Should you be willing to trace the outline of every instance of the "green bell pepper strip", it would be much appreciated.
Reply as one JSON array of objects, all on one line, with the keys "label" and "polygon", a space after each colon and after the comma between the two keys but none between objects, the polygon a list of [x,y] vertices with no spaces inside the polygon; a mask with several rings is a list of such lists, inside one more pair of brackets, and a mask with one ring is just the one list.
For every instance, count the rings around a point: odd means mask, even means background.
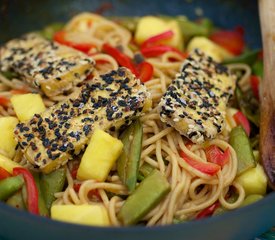
[{"label": "green bell pepper strip", "polygon": [[126,185],[130,192],[133,192],[136,186],[138,171],[141,153],[143,130],[142,126],[139,120],[135,120],[121,135],[120,138],[124,146],[121,154],[117,162],[117,166],[118,174],[122,182]]},{"label": "green bell pepper strip", "polygon": [[233,147],[236,153],[238,161],[238,167],[237,174],[239,175],[245,171],[256,166],[256,162],[253,153],[250,143],[249,139],[247,136],[245,131],[242,126],[237,126],[231,130],[229,140],[230,145]]},{"label": "green bell pepper strip", "polygon": [[242,63],[247,64],[249,65],[252,65],[257,60],[258,56],[258,55],[260,51],[261,50],[257,49],[255,50],[245,52],[242,54],[238,56],[224,60],[222,63],[223,64]]},{"label": "green bell pepper strip", "polygon": [[41,174],[40,183],[42,194],[43,194],[46,206],[47,209],[50,210],[52,204],[55,199],[56,199],[54,195],[57,192],[59,192],[63,190],[66,180],[66,169],[64,168],[60,168],[54,171],[49,174]]},{"label": "green bell pepper strip", "polygon": [[19,176],[15,176],[4,179],[0,181],[0,201],[4,201],[6,200],[16,192],[20,189],[21,189],[24,183],[24,180],[22,176],[21,175]]},{"label": "green bell pepper strip", "polygon": [[166,178],[157,170],[153,170],[151,174],[146,177],[139,185],[135,190],[126,200],[124,204],[118,213],[118,217],[124,225],[131,225],[136,223],[139,221],[149,212],[167,195],[170,190],[170,186]]}]

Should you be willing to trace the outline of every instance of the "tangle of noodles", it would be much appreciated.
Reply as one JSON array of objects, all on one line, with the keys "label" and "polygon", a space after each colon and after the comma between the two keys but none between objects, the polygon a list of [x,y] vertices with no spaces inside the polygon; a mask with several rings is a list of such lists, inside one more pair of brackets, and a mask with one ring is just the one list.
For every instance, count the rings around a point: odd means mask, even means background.
[{"label": "tangle of noodles", "polygon": [[[229,133],[236,123],[228,107],[226,118],[226,126],[224,130],[217,138],[206,143],[208,145],[215,145],[224,150],[230,148],[230,161],[214,176],[207,175],[191,167],[179,156],[180,149],[187,155],[199,161],[206,162],[206,157],[204,149],[205,145],[192,144],[175,130],[162,123],[156,110],[157,104],[178,71],[183,60],[177,53],[167,52],[160,57],[146,59],[154,68],[153,78],[145,83],[148,90],[152,94],[153,104],[152,110],[141,117],[144,132],[140,165],[146,163],[159,170],[167,179],[171,186],[171,190],[164,200],[143,218],[148,226],[170,224],[176,219],[181,220],[192,219],[202,210],[208,207],[217,201],[226,209],[233,209],[239,207],[245,196],[244,190],[241,185],[234,181],[237,171],[237,158],[234,149],[229,145],[228,140]],[[121,226],[117,213],[123,204],[128,193],[127,189],[120,180],[114,168],[105,182],[97,182],[93,180],[80,181],[73,178],[70,171],[76,160],[67,163],[67,188],[62,192],[56,193],[56,200],[54,204],[76,204],[76,205],[98,201],[98,198],[91,197],[91,190],[97,190],[101,200],[106,208],[112,225]],[[128,56],[133,57],[135,53],[128,47],[131,40],[131,33],[115,23],[98,16],[90,14],[81,14],[65,26],[69,39],[76,41],[93,43],[97,49],[101,49],[102,44],[107,42],[114,46],[119,46]],[[13,95],[11,90],[24,89],[28,91],[41,93],[37,89],[33,89],[21,80],[16,78],[9,80],[1,74],[0,79],[0,95],[9,98]],[[118,69],[118,64],[114,58],[104,53],[96,53],[91,49],[95,61],[104,63],[97,64],[92,76],[97,76],[112,69]],[[239,82],[241,88],[246,91],[249,87],[250,67],[245,64],[231,64],[227,66],[232,71],[244,71]],[[58,102],[64,100],[68,96],[60,96],[50,99],[43,95],[45,105],[49,107]],[[237,200],[233,203],[227,201],[226,195],[233,187],[238,196]],[[6,108],[0,107],[1,116],[15,115],[10,103]],[[23,165],[27,164],[21,152],[17,151],[13,161],[19,162]],[[75,183],[80,185],[79,192],[74,189]],[[92,27],[87,23],[92,20]],[[172,57],[174,61],[169,61]]]}]

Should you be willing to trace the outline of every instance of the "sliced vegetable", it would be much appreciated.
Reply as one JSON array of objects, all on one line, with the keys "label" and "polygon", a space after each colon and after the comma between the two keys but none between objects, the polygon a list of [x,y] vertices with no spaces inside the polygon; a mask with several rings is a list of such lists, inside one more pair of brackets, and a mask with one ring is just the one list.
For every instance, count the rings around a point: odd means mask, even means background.
[{"label": "sliced vegetable", "polygon": [[187,46],[187,50],[189,53],[195,49],[199,49],[209,56],[213,58],[215,61],[220,62],[225,61],[223,60],[232,58],[233,55],[225,49],[220,46],[209,39],[205,37],[201,36],[197,36],[193,38],[190,41]]},{"label": "sliced vegetable", "polygon": [[264,171],[262,166],[259,164],[257,164],[257,166],[253,168],[249,169],[241,174],[236,180],[236,181],[242,185],[245,191],[246,195],[255,194],[265,195],[266,194],[267,184],[267,177]]},{"label": "sliced vegetable", "polygon": [[153,66],[148,62],[144,61],[143,62],[137,65],[138,78],[143,82],[145,82],[151,79],[152,79],[154,70]]},{"label": "sliced vegetable", "polygon": [[206,208],[200,212],[199,213],[196,217],[196,219],[201,219],[207,217],[212,216],[215,211],[220,205],[220,204],[218,201],[216,202],[210,206]]},{"label": "sliced vegetable", "polygon": [[133,192],[136,186],[137,178],[138,171],[141,153],[142,142],[143,130],[142,126],[139,120],[134,121],[122,134],[120,138],[123,144],[123,149],[121,154],[117,162],[117,168],[118,174],[122,182],[126,185],[130,192]]},{"label": "sliced vegetable", "polygon": [[234,128],[233,128],[230,134],[229,144],[230,142],[230,144],[234,149],[237,155],[238,163],[238,172],[237,170],[238,175],[242,174],[242,173],[251,168],[255,168],[256,164],[253,153],[248,136],[242,126],[238,126]]},{"label": "sliced vegetable", "polygon": [[144,178],[146,178],[155,168],[149,164],[147,163],[143,163],[141,167],[139,169],[139,174]]},{"label": "sliced vegetable", "polygon": [[38,190],[38,201],[39,211],[39,215],[44,216],[49,216],[49,212],[46,206],[44,198],[41,187],[40,178],[40,174],[36,172],[33,172],[32,174]]},{"label": "sliced vegetable", "polygon": [[55,193],[60,192],[63,190],[65,184],[66,178],[66,169],[64,168],[60,168],[54,171],[49,174],[43,174],[42,172],[40,179],[41,192],[42,192],[45,203],[48,210],[50,210],[52,204],[55,199],[56,199],[54,195]]},{"label": "sliced vegetable", "polygon": [[263,73],[264,69],[263,62],[262,60],[259,60],[255,62],[252,66],[252,72],[253,74],[262,78],[263,78]]},{"label": "sliced vegetable", "polygon": [[259,77],[255,75],[251,75],[250,78],[250,82],[251,88],[255,97],[259,100],[259,89],[260,79]]},{"label": "sliced vegetable", "polygon": [[7,199],[6,204],[15,208],[19,209],[26,210],[26,207],[20,190],[18,191],[9,198]]},{"label": "sliced vegetable", "polygon": [[233,58],[226,59],[221,63],[226,64],[239,63],[243,63],[246,64],[251,65],[257,61],[258,55],[261,50],[260,49],[256,49],[256,50],[247,51],[242,54],[238,56],[233,57]]},{"label": "sliced vegetable", "polygon": [[104,205],[99,203],[97,204],[93,203],[89,203],[89,206],[88,204],[78,205],[53,205],[51,208],[51,215],[52,219],[73,223],[88,225],[97,226],[109,226],[110,222],[107,211]]},{"label": "sliced vegetable", "polygon": [[230,52],[235,55],[238,55],[242,53],[245,46],[244,36],[244,32],[242,28],[241,27],[237,27],[233,30],[220,30],[212,33],[209,37],[212,41],[216,43],[226,49]]},{"label": "sliced vegetable", "polygon": [[233,117],[237,125],[241,125],[244,129],[248,137],[250,135],[251,129],[250,124],[248,120],[244,114],[240,111],[239,111],[233,115]]},{"label": "sliced vegetable", "polygon": [[123,225],[131,225],[136,223],[139,221],[149,212],[167,195],[170,190],[170,186],[166,179],[158,170],[154,170],[149,176],[144,179],[136,189],[126,200],[124,204],[118,213],[118,217],[121,221]]},{"label": "sliced vegetable", "polygon": [[15,150],[17,143],[14,136],[14,132],[15,128],[18,123],[18,119],[14,117],[9,117],[11,116],[7,117],[0,117],[0,130],[1,134],[0,143],[0,149],[3,154],[7,157],[12,159],[15,153]]},{"label": "sliced vegetable", "polygon": [[206,18],[201,19],[199,22],[194,22],[189,20],[184,16],[176,16],[175,19],[178,23],[180,27],[182,33],[184,37],[184,38],[188,39],[194,36],[207,36],[211,33],[213,29],[213,25],[212,21]]},{"label": "sliced vegetable", "polygon": [[16,167],[21,167],[21,165],[19,165],[19,164],[4,156],[0,154],[0,167],[1,167],[7,171],[11,174],[13,173],[13,169]]},{"label": "sliced vegetable", "polygon": [[23,174],[21,175],[23,175],[27,190],[28,198],[27,205],[28,203],[28,211],[33,214],[39,214],[38,195],[38,189],[35,182],[34,178],[30,172],[30,171],[24,168],[20,167],[17,167],[13,169],[13,173],[15,176]]},{"label": "sliced vegetable", "polygon": [[239,87],[236,87],[235,92],[235,94],[237,101],[242,113],[248,118],[248,120],[255,124],[258,128],[259,126],[260,117],[259,106],[256,106],[252,105],[251,100],[249,101],[247,93],[246,96],[245,96]]},{"label": "sliced vegetable", "polygon": [[13,177],[6,178],[0,181],[0,201],[4,201],[6,200],[21,188],[22,188],[23,184],[24,184],[24,180],[22,176],[11,176]]},{"label": "sliced vegetable", "polygon": [[119,64],[119,65],[127,68],[132,71],[131,72],[137,76],[138,75],[134,65],[129,57],[121,52],[116,48],[115,48],[110,45],[106,43],[102,45],[102,50],[116,59],[116,60]]},{"label": "sliced vegetable", "polygon": [[143,42],[152,37],[157,35],[168,31],[172,31],[173,32],[173,36],[163,41],[162,40],[162,44],[176,48],[180,50],[182,50],[183,44],[184,44],[183,37],[181,30],[178,23],[175,19],[165,19],[165,20],[160,17],[150,16],[143,16],[139,21],[137,25],[137,29],[136,29],[134,38],[137,44],[141,45]]},{"label": "sliced vegetable", "polygon": [[257,194],[251,194],[253,195],[248,195],[244,200],[241,205],[241,207],[243,207],[254,203],[262,199],[263,197],[263,195]]},{"label": "sliced vegetable", "polygon": [[59,22],[55,23],[49,25],[42,29],[42,31],[40,33],[42,36],[49,40],[52,40],[54,36],[54,35],[56,32],[61,30],[64,26],[64,24],[62,23],[57,23]]},{"label": "sliced vegetable", "polygon": [[180,152],[180,156],[185,160],[187,164],[194,168],[203,173],[208,174],[212,176],[214,175],[221,169],[220,166],[214,163],[206,162],[208,163],[202,162],[200,162],[196,160],[189,157],[185,152],[181,151]]},{"label": "sliced vegetable", "polygon": [[105,181],[111,169],[121,153],[123,148],[123,143],[118,139],[113,137],[109,134],[100,129],[96,129],[94,132],[81,160],[80,165],[78,169],[77,175],[77,179],[82,180],[90,179],[94,179],[98,181]]},{"label": "sliced vegetable", "polygon": [[31,119],[34,115],[34,114],[38,114],[45,111],[47,109],[46,108],[42,99],[41,95],[39,94],[28,93],[28,94],[13,95],[11,98],[11,102],[13,106],[15,112],[17,116],[20,121],[26,121]]},{"label": "sliced vegetable", "polygon": [[208,162],[214,163],[222,167],[229,162],[230,156],[230,151],[228,147],[224,152],[221,149],[215,145],[212,145],[205,149],[206,155]]},{"label": "sliced vegetable", "polygon": [[2,96],[0,96],[0,105],[4,107],[8,107],[8,106],[10,102],[11,101],[7,98]]},{"label": "sliced vegetable", "polygon": [[147,39],[141,44],[141,48],[148,47],[154,45],[158,45],[164,40],[171,39],[173,37],[174,33],[173,31],[169,30],[161,33],[148,38],[149,39]]},{"label": "sliced vegetable", "polygon": [[184,60],[187,56],[187,54],[183,53],[177,49],[173,47],[165,45],[156,45],[158,46],[153,46],[141,48],[140,50],[143,55],[148,58],[151,57],[156,57],[161,55],[167,52],[174,52],[181,56]]},{"label": "sliced vegetable", "polygon": [[8,171],[1,167],[0,168],[0,180],[2,180],[6,178],[11,177],[11,175]]},{"label": "sliced vegetable", "polygon": [[68,46],[76,49],[85,53],[87,53],[91,50],[89,49],[96,47],[93,44],[89,43],[79,43],[70,41],[66,39],[66,32],[64,31],[59,31],[54,34],[53,40],[59,43],[60,44]]}]

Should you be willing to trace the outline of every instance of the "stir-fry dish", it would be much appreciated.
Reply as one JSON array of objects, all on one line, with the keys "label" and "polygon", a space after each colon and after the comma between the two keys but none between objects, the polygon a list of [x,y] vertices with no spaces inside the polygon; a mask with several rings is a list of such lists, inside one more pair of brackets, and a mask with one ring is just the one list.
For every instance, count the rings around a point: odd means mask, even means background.
[{"label": "stir-fry dish", "polygon": [[267,178],[259,161],[259,87],[263,71],[262,50],[251,50],[244,42],[244,28],[221,29],[205,18],[193,22],[183,16],[105,17],[91,13],[80,13],[65,24],[55,23],[46,27],[42,30],[29,33],[3,44],[0,49],[0,200],[6,204],[25,211],[57,220],[87,225],[112,226],[145,225],[149,226],[179,223],[225,213],[260,200],[267,192]]}]

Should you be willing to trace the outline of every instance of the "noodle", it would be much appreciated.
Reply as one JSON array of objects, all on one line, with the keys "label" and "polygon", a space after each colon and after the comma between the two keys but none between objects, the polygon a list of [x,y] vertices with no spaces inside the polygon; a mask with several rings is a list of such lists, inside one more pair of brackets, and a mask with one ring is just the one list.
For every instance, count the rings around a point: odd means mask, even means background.
[{"label": "noodle", "polygon": [[[226,209],[233,209],[240,206],[245,196],[243,187],[234,181],[237,173],[237,159],[235,151],[228,143],[228,134],[236,124],[233,117],[228,109],[226,116],[226,126],[222,134],[216,139],[207,142],[207,145],[215,145],[224,150],[230,148],[230,161],[217,175],[211,176],[194,169],[181,158],[178,152],[182,150],[186,155],[198,161],[205,162],[206,158],[203,145],[193,144],[189,149],[185,138],[172,128],[164,125],[160,120],[156,107],[164,93],[182,64],[182,59],[177,53],[169,52],[157,58],[150,58],[146,60],[154,66],[154,74],[153,79],[145,83],[147,89],[151,92],[153,101],[153,109],[140,118],[143,126],[143,139],[140,165],[148,164],[157,169],[166,177],[171,186],[171,190],[164,200],[143,218],[148,226],[170,224],[175,220],[194,219],[198,212],[208,207],[217,201]],[[55,194],[56,200],[54,204],[88,204],[95,201],[88,193],[97,189],[101,199],[108,212],[111,223],[114,227],[122,224],[116,216],[124,202],[123,197],[129,194],[127,189],[120,180],[114,168],[106,182],[97,182],[93,180],[80,181],[73,179],[70,170],[70,163],[68,163],[66,173],[68,185],[64,191]],[[131,33],[116,24],[101,17],[93,21],[93,27],[91,28],[84,24],[90,15],[82,14],[67,24],[66,30],[70,32],[69,39],[81,42],[89,42],[100,50],[103,43],[107,42],[115,46],[120,46],[128,56],[133,57],[134,53],[128,46],[131,39]],[[37,92],[37,89],[33,89],[19,79],[9,80],[0,74],[0,95],[10,98],[12,89],[26,89],[30,92]],[[113,57],[103,53],[92,54],[95,61],[103,64],[97,64],[93,76],[97,76],[111,69],[117,69],[119,65]],[[244,72],[239,82],[241,88],[246,91],[249,86],[248,80],[251,74],[249,66],[242,64],[231,64],[227,66],[232,71],[240,70]],[[48,107],[67,98],[69,96],[58,96],[50,99],[43,96],[44,103]],[[229,203],[226,199],[226,195],[233,186],[239,197],[234,203]],[[6,109],[0,107],[1,116],[15,115],[10,104]],[[18,150],[13,160],[25,165],[26,161]],[[81,184],[78,193],[74,188],[74,184]],[[168,60],[174,58],[173,62]]]}]

